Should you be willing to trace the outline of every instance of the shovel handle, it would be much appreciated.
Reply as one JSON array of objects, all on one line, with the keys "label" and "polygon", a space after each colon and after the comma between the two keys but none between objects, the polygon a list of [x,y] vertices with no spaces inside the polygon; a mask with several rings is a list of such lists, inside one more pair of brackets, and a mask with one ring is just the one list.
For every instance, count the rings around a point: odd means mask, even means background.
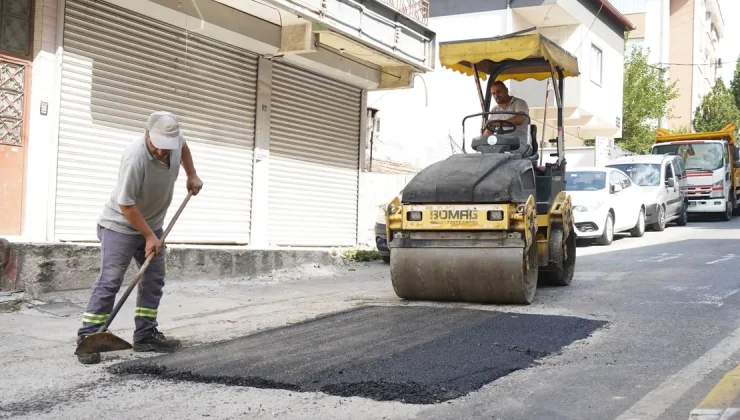
[{"label": "shovel handle", "polygon": [[[150,264],[155,255],[153,252],[145,261],[126,290],[123,295],[114,308],[104,325],[99,328],[98,332],[105,332],[109,326],[134,288],[135,288]],[[164,245],[167,236],[192,196],[192,191],[189,191],[188,194],[163,233],[159,241]]]}]

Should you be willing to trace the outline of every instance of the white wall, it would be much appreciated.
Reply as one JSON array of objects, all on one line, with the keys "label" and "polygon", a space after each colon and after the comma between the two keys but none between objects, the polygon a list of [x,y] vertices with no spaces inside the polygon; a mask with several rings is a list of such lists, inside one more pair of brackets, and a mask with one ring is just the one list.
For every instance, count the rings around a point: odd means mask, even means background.
[{"label": "white wall", "polygon": [[[31,89],[29,113],[29,132],[25,187],[26,193],[24,211],[23,240],[36,241],[45,241],[50,239],[47,235],[47,224],[48,216],[54,204],[53,191],[53,180],[56,174],[55,135],[57,123],[54,112],[58,109],[57,60],[57,18],[58,0],[37,0],[34,33],[34,57],[31,78]],[[42,101],[48,103],[48,115],[41,115],[40,107]]]},{"label": "white wall", "polygon": [[[30,102],[30,132],[27,170],[23,236],[16,238],[7,238],[16,241],[27,241],[38,242],[53,241],[56,179],[56,168],[59,118],[61,63],[63,52],[61,44],[63,11],[63,0],[37,0],[36,7],[34,42],[34,56]],[[231,30],[188,16],[171,8],[145,0],[105,0],[112,3],[176,26],[184,27],[208,37],[260,53],[274,53],[278,51],[280,29],[256,18],[250,24]],[[359,87],[370,88],[377,87],[381,76],[379,70],[323,50],[306,57],[293,57],[287,60],[328,76],[340,79]],[[48,102],[48,116],[41,115],[39,110],[41,101]],[[165,2],[177,8],[177,1]],[[225,20],[229,16],[218,15]],[[219,7],[226,7],[215,3]]]},{"label": "white wall", "polygon": [[406,185],[413,177],[412,175],[380,174],[376,173],[360,173],[360,190],[358,210],[358,223],[359,227],[358,244],[371,246],[375,246],[374,235],[374,228],[379,206],[389,203]]},{"label": "white wall", "polygon": [[[452,155],[448,135],[451,134],[459,143],[461,136],[461,120],[467,115],[481,112],[475,84],[473,78],[442,68],[438,60],[434,72],[416,78],[414,88],[405,90],[368,92],[368,106],[379,109],[380,132],[375,141],[374,157],[412,164],[418,167],[423,167]],[[459,16],[430,18],[430,29],[435,31],[440,42],[459,39],[471,39],[497,36],[510,32],[506,29],[507,15],[510,11],[503,10]],[[466,128],[473,129],[475,123],[471,119]]]},{"label": "white wall", "polygon": [[[436,70],[423,76],[426,86],[417,76],[414,89],[385,92],[368,92],[368,106],[379,109],[381,125],[374,153],[379,158],[408,163],[422,167],[451,155],[448,133],[460,143],[462,117],[481,111],[473,78],[443,68],[437,63]],[[566,80],[565,104],[582,110],[597,117],[589,124],[567,130],[572,135],[565,138],[592,138],[596,135],[622,136],[615,120],[622,117],[623,39],[599,20],[593,21],[593,15],[575,0],[561,0],[557,3],[573,14],[577,21],[594,22],[590,30],[582,24],[569,25],[539,29],[543,34],[577,56],[582,76]],[[515,9],[431,18],[429,27],[436,32],[439,41],[485,38],[501,35],[533,26],[526,18],[526,9]],[[544,105],[545,82],[527,81],[509,83],[512,94],[522,97],[529,102],[530,108]],[[591,42],[596,43],[603,51],[603,86],[594,85],[589,79]],[[465,125],[469,135],[475,129],[478,118]],[[589,134],[590,128],[609,131]],[[549,108],[548,117],[556,116],[554,108]],[[550,107],[555,103],[551,94]],[[540,126],[538,137],[543,133]]]},{"label": "white wall", "polygon": [[[617,41],[611,37],[602,37],[593,31],[581,25],[574,37],[579,38],[580,48],[577,53],[581,70],[580,83],[580,107],[588,114],[595,116],[598,120],[591,123],[596,128],[607,128],[615,130],[611,137],[621,137],[621,122],[618,128],[616,118],[622,119],[623,78],[624,72],[624,41],[620,37]],[[592,44],[602,51],[602,59],[601,66],[602,72],[600,85],[592,81],[592,67],[591,52]],[[583,130],[588,130],[589,126],[584,126]],[[588,134],[586,138],[592,137]]]}]

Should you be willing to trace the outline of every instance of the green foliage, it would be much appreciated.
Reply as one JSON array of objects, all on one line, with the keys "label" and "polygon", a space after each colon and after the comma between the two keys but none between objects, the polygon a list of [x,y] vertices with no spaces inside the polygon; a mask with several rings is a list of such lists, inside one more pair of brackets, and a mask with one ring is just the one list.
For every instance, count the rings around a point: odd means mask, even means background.
[{"label": "green foliage", "polygon": [[349,250],[344,252],[344,257],[350,260],[359,261],[363,262],[375,260],[379,258],[379,254],[377,250],[364,250],[355,249]]},{"label": "green foliage", "polygon": [[584,141],[584,146],[588,147],[592,147],[595,146],[595,139],[587,139],[585,140]]},{"label": "green foliage", "polygon": [[731,90],[734,97],[735,104],[738,109],[740,109],[740,57],[736,63],[736,67],[733,78],[731,82],[730,90]]},{"label": "green foliage", "polygon": [[687,134],[691,132],[689,126],[687,126],[683,125],[683,126],[676,127],[678,128],[667,130],[672,134]]},{"label": "green foliage", "polygon": [[636,153],[647,151],[654,142],[656,125],[650,122],[669,115],[669,102],[678,97],[676,82],[669,84],[664,77],[664,70],[658,67],[649,65],[647,53],[640,48],[631,48],[624,65],[623,121],[623,133],[622,138],[618,143],[621,147]]},{"label": "green foliage", "polygon": [[732,92],[727,88],[722,79],[718,79],[711,92],[704,97],[699,107],[695,110],[694,117],[694,129],[698,132],[703,132],[718,131],[730,123],[735,123],[736,126],[740,126],[740,111],[737,107]]}]

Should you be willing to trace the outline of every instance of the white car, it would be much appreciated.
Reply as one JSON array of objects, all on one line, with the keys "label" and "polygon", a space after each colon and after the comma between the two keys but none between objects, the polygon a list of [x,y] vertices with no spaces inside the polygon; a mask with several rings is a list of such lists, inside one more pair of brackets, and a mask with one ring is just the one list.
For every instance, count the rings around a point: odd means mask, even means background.
[{"label": "white car", "polygon": [[600,245],[611,245],[615,233],[627,231],[634,237],[640,237],[644,235],[645,229],[645,210],[643,202],[643,192],[641,187],[633,182],[624,172],[613,168],[602,168],[589,167],[567,169],[566,190],[570,196],[574,209],[574,218],[576,229],[576,234],[579,239],[596,239]]}]

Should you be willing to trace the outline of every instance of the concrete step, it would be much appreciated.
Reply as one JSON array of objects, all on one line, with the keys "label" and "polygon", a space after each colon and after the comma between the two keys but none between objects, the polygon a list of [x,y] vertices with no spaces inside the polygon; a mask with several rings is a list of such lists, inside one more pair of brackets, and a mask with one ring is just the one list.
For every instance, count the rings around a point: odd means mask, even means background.
[{"label": "concrete step", "polygon": [[[211,246],[199,247],[183,245],[168,245],[167,264],[167,281],[203,280],[239,278],[268,274],[276,270],[297,268],[310,265],[325,266],[343,264],[342,253],[331,249],[258,249],[234,246]],[[10,243],[11,252],[8,263],[0,272],[0,290],[18,290],[27,292],[34,299],[45,293],[89,288],[98,276],[100,265],[100,244],[40,243]],[[136,274],[137,268],[133,261],[127,272],[124,284]]]}]

